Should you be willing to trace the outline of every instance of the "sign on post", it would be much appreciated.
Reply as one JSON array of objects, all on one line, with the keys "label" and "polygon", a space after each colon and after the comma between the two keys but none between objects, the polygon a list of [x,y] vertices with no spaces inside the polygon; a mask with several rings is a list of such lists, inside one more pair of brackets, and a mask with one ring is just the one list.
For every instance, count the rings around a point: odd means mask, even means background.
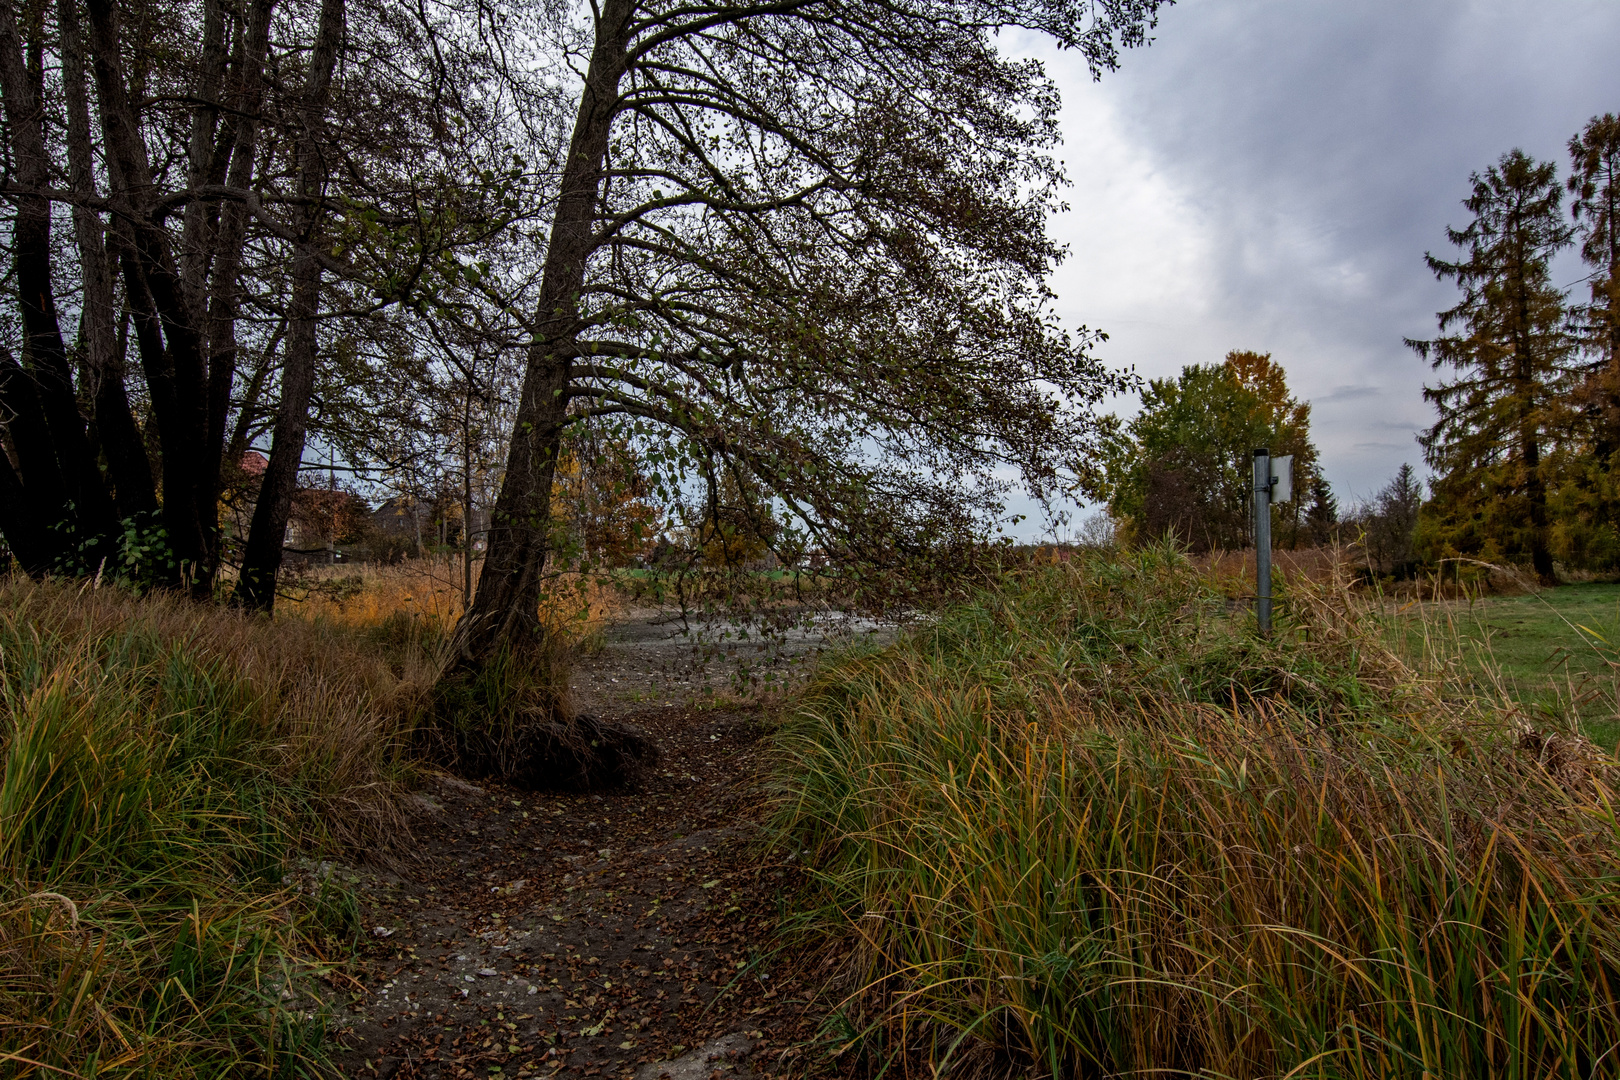
[{"label": "sign on post", "polygon": [[1292,486],[1293,460],[1292,454],[1271,458],[1271,502],[1276,503],[1293,502]]},{"label": "sign on post", "polygon": [[1259,630],[1262,635],[1268,635],[1271,629],[1272,613],[1271,519],[1270,510],[1272,502],[1292,502],[1292,455],[1271,458],[1268,448],[1255,448],[1254,453],[1254,501],[1257,574],[1256,610]]}]

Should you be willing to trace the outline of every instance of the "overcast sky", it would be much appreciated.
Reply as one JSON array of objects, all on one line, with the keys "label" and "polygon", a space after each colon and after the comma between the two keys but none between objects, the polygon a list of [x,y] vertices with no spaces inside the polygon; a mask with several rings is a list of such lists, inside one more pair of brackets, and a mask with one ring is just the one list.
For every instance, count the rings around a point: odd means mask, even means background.
[{"label": "overcast sky", "polygon": [[[1449,254],[1443,227],[1465,224],[1468,178],[1514,147],[1567,166],[1566,143],[1591,115],[1620,110],[1620,2],[1603,0],[1184,0],[1164,13],[1152,47],[1126,53],[1121,69],[1095,85],[1075,58],[1024,41],[1022,50],[1042,55],[1064,92],[1064,156],[1073,186],[1053,231],[1072,251],[1054,281],[1061,315],[1110,333],[1099,355],[1148,377],[1176,374],[1185,364],[1218,362],[1230,348],[1269,351],[1287,370],[1295,394],[1312,401],[1314,438],[1342,506],[1376,491],[1403,461],[1421,464],[1414,435],[1431,421],[1420,390],[1430,373],[1401,340],[1434,335],[1434,312],[1455,302],[1454,287],[1436,282],[1422,261],[1425,250]],[[1559,267],[1562,283],[1582,275],[1578,260]]]}]

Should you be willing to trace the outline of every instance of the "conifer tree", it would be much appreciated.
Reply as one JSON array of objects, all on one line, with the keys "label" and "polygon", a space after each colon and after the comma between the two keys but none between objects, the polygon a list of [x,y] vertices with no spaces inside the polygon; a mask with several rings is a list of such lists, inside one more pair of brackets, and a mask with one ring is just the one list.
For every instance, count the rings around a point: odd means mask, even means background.
[{"label": "conifer tree", "polygon": [[1555,549],[1568,562],[1594,567],[1612,566],[1620,561],[1620,463],[1620,304],[1620,235],[1616,231],[1616,218],[1620,211],[1620,116],[1594,116],[1569,143],[1572,172],[1567,182],[1582,257],[1590,269],[1589,299],[1574,310],[1583,355],[1580,380],[1571,397],[1579,435],[1566,452],[1566,481],[1553,506]]},{"label": "conifer tree", "polygon": [[1420,439],[1428,463],[1437,471],[1434,489],[1437,511],[1430,537],[1440,553],[1463,553],[1528,558],[1539,578],[1549,583],[1555,578],[1548,517],[1548,477],[1544,459],[1559,439],[1566,412],[1573,350],[1564,294],[1551,283],[1549,268],[1552,255],[1573,243],[1574,230],[1562,216],[1562,189],[1554,164],[1538,162],[1516,148],[1472,181],[1472,194],[1463,203],[1474,218],[1464,229],[1447,228],[1447,239],[1464,253],[1455,263],[1427,254],[1427,263],[1438,279],[1454,281],[1464,294],[1458,305],[1438,314],[1440,335],[1431,340],[1407,340],[1407,344],[1449,377],[1423,391],[1439,412],[1437,422]]},{"label": "conifer tree", "polygon": [[1620,233],[1616,233],[1616,217],[1620,212],[1620,118],[1611,113],[1593,117],[1569,143],[1572,171],[1566,185],[1573,197],[1571,210],[1578,225],[1582,259],[1591,267],[1590,302],[1580,313],[1588,333],[1587,344],[1593,360],[1584,398],[1594,406],[1600,420],[1595,442],[1598,456],[1605,459],[1620,447]]}]

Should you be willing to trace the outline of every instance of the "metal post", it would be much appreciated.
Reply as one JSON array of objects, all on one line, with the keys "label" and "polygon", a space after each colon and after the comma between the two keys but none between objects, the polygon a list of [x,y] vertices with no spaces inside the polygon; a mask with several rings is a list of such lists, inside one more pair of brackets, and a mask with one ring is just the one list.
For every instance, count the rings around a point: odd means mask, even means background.
[{"label": "metal post", "polygon": [[1255,448],[1254,453],[1254,481],[1255,541],[1257,569],[1257,600],[1256,607],[1259,631],[1263,635],[1270,635],[1272,613],[1271,520],[1270,512],[1272,488],[1271,461],[1268,448]]}]

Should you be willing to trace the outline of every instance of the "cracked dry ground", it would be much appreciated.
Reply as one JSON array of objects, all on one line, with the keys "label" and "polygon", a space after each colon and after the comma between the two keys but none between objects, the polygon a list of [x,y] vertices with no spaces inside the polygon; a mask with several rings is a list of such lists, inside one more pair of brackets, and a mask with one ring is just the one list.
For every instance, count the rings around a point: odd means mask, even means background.
[{"label": "cracked dry ground", "polygon": [[[601,712],[612,712],[647,728],[661,746],[656,774],[635,788],[588,793],[535,793],[441,776],[415,800],[412,859],[395,873],[365,872],[358,882],[366,937],[354,1000],[338,1019],[348,1049],[336,1058],[343,1075],[409,1078],[592,1076],[683,1080],[786,1072],[814,1032],[798,963],[777,949],[778,916],[794,885],[792,859],[765,857],[756,841],[763,807],[763,724],[757,711],[696,707],[666,686],[652,705],[615,707],[580,681],[645,682],[605,675],[601,664],[576,676],[576,690]],[[611,671],[624,672],[623,658],[608,658]]]}]

